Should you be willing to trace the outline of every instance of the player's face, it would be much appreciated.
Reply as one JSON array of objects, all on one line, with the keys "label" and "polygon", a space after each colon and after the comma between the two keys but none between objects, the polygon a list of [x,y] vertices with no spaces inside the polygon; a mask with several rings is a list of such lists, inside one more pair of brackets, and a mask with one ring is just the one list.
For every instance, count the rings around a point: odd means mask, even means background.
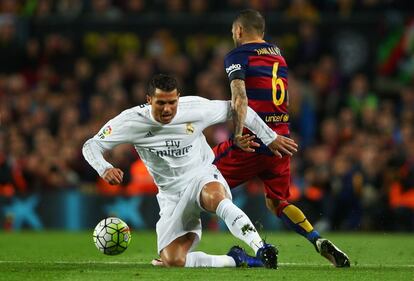
[{"label": "player's face", "polygon": [[156,88],[154,96],[147,96],[147,101],[152,107],[152,114],[155,120],[161,123],[166,124],[170,123],[176,114],[177,110],[179,94],[176,88],[172,91],[168,92]]},{"label": "player's face", "polygon": [[237,47],[241,45],[240,39],[241,35],[241,28],[240,24],[236,23],[233,23],[232,28],[232,35],[235,46]]}]

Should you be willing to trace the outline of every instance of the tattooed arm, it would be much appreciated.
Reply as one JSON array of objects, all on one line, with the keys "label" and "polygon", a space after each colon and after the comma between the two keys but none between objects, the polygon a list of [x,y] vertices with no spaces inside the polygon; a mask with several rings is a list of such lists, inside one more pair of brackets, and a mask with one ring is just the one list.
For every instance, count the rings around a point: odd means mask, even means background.
[{"label": "tattooed arm", "polygon": [[245,84],[244,80],[239,79],[235,79],[231,81],[230,85],[232,97],[232,111],[233,115],[234,133],[235,137],[238,137],[242,135],[243,125],[245,121],[247,112],[247,107],[248,101],[246,93]]}]

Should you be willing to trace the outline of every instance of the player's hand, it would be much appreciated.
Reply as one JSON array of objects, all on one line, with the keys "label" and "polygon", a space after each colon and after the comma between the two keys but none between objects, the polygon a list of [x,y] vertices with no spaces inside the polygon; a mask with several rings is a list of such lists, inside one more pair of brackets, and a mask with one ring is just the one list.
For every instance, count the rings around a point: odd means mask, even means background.
[{"label": "player's hand", "polygon": [[296,144],[294,140],[284,136],[278,135],[276,139],[271,143],[267,147],[276,155],[281,158],[282,158],[282,153],[291,156],[295,153],[297,152],[298,145]]},{"label": "player's hand", "polygon": [[260,147],[260,144],[254,141],[255,137],[254,135],[250,136],[249,134],[244,134],[246,135],[236,136],[235,136],[234,140],[234,144],[244,151],[247,152],[253,152],[255,151],[254,147]]},{"label": "player's hand", "polygon": [[105,181],[112,185],[117,185],[121,183],[122,183],[123,177],[124,174],[122,170],[118,168],[110,168],[106,170],[102,177]]}]

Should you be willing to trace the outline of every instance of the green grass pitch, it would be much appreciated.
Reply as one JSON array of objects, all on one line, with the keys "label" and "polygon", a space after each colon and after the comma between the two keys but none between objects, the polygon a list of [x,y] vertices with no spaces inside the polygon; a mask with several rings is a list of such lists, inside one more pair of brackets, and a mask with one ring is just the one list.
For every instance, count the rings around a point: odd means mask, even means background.
[{"label": "green grass pitch", "polygon": [[[79,233],[57,232],[44,232],[0,233],[0,280],[28,280],[32,281],[41,280],[194,280],[213,280],[217,281],[230,280],[337,280],[414,280],[414,234],[364,234],[348,233],[340,234],[334,233],[325,235],[348,253],[351,260],[351,269],[338,269],[330,266],[326,260],[319,256],[306,240],[293,233],[266,233],[267,240],[277,245],[279,252],[279,270],[236,268],[224,268],[220,269],[204,268],[191,269],[185,268],[155,268],[149,264],[156,252],[156,232],[133,232],[130,247],[120,256],[105,256],[96,249],[92,241],[92,231]],[[225,254],[232,245],[240,243],[228,233],[204,233],[198,249],[213,254]]]}]

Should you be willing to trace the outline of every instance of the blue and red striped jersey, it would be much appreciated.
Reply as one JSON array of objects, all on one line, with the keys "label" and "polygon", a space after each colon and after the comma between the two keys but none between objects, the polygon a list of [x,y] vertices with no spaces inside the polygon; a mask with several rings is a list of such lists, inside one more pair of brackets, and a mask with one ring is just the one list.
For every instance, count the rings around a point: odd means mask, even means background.
[{"label": "blue and red striped jersey", "polygon": [[241,79],[245,81],[246,91],[248,99],[248,105],[275,131],[279,134],[285,135],[289,134],[289,128],[288,124],[289,120],[288,109],[288,68],[285,60],[281,54],[279,48],[272,44],[266,42],[262,43],[252,43],[244,44],[234,49],[226,55],[224,62],[226,72],[229,78],[230,82],[235,79]]}]

